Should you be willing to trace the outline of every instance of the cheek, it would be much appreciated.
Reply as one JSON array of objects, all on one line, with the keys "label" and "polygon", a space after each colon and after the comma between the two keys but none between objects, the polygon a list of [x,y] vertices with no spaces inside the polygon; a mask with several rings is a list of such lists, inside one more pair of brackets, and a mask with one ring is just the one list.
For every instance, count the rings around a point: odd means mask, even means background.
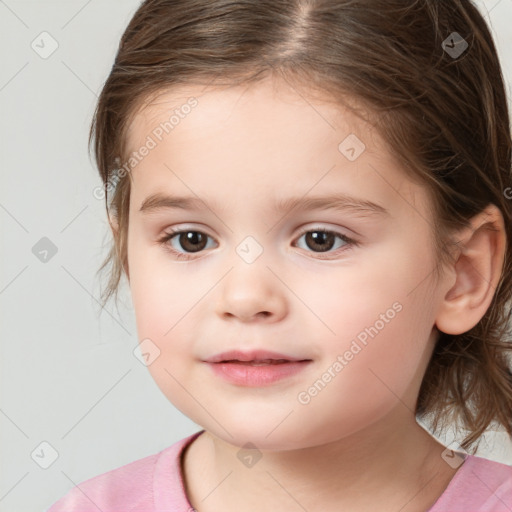
[{"label": "cheek", "polygon": [[130,266],[130,288],[135,315],[137,333],[139,342],[149,339],[145,346],[150,348],[156,356],[147,367],[152,377],[163,392],[178,409],[187,404],[187,394],[183,392],[183,385],[190,388],[187,378],[195,362],[190,333],[194,331],[193,319],[201,307],[200,298],[206,295],[211,286],[208,280],[192,279],[185,271],[179,272],[174,261],[169,269],[165,259],[159,251],[145,249],[135,244],[128,250]]},{"label": "cheek", "polygon": [[[409,300],[402,300],[399,308],[387,310],[375,302],[362,309],[352,308],[349,312],[352,316],[349,322],[356,327],[351,333],[342,333],[344,313],[338,322],[340,335],[324,345],[325,351],[317,372],[305,379],[298,391],[303,394],[294,396],[295,409],[304,420],[304,427],[312,437],[326,441],[335,435],[348,435],[378,420],[394,409],[401,410],[406,407],[414,412],[416,398],[429,354],[425,340],[429,334],[428,322],[423,321],[423,328],[413,320],[419,318],[413,308],[418,306]],[[387,323],[373,313],[383,313]],[[384,300],[383,305],[387,306],[388,302]]]},{"label": "cheek", "polygon": [[[399,395],[406,392],[411,383],[418,384],[418,369],[422,367],[429,355],[428,341],[433,325],[433,308],[428,287],[432,284],[428,278],[432,263],[425,252],[421,253],[404,240],[380,251],[379,257],[362,262],[354,272],[341,271],[338,278],[326,279],[323,287],[308,295],[308,305],[322,319],[318,332],[322,332],[323,362],[326,369],[333,365],[341,355],[343,368],[333,388],[340,385],[340,396],[357,401],[363,394],[370,402],[378,395],[382,401],[387,396],[393,398],[393,392]],[[354,394],[346,393],[342,390],[347,386],[359,390]],[[308,283],[303,282],[299,293],[307,293]]]},{"label": "cheek", "polygon": [[[292,299],[306,316],[304,320],[311,325],[316,321],[318,330],[333,348],[338,348],[340,341],[349,341],[359,335],[364,341],[367,330],[378,331],[378,337],[382,337],[383,333],[401,329],[405,335],[414,334],[414,323],[420,330],[422,322],[428,322],[428,287],[430,282],[427,278],[431,272],[433,265],[425,251],[421,252],[408,239],[396,237],[389,242],[371,250],[356,252],[344,267],[325,269],[319,274],[304,272],[287,278],[293,281],[293,291],[307,307]],[[405,336],[399,336],[398,343]]]},{"label": "cheek", "polygon": [[146,247],[135,242],[128,247],[128,255],[130,267],[130,289],[136,320],[139,338],[152,337],[166,339],[165,335],[187,312],[198,299],[207,292],[206,283],[202,284],[201,280],[190,279],[186,264],[172,262],[166,257],[164,248]]},{"label": "cheek", "polygon": [[[190,284],[181,283],[178,277],[171,283],[168,277],[158,278],[158,273],[154,267],[147,265],[139,267],[134,273],[131,288],[136,320],[136,325],[139,341],[149,339],[153,351],[157,354],[147,368],[155,382],[162,392],[173,405],[187,416],[191,413],[191,397],[186,391],[195,395],[194,384],[189,381],[196,363],[190,334],[194,328],[191,322],[193,315],[191,309],[198,300],[197,295],[190,290]],[[188,293],[181,293],[182,288]]]}]

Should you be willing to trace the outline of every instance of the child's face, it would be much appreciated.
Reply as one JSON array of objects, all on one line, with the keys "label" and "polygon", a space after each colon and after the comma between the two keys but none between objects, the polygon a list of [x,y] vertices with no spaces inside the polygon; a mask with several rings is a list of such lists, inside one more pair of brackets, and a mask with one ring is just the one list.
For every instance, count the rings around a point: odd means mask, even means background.
[{"label": "child's face", "polygon": [[[184,414],[216,436],[240,447],[249,440],[261,449],[292,449],[330,442],[360,431],[381,419],[394,428],[412,419],[417,394],[435,339],[436,311],[447,289],[433,286],[434,260],[426,191],[409,181],[374,129],[350,112],[297,95],[292,88],[275,92],[269,81],[249,88],[211,89],[205,95],[200,87],[189,87],[166,94],[136,117],[129,134],[130,153],[146,145],[148,155],[133,169],[128,238],[129,276],[139,340],[144,340],[150,372],[165,395]],[[264,349],[311,361],[297,373],[265,386],[244,386],[222,379],[205,360],[223,351]],[[304,200],[342,193],[380,205],[387,213],[327,208],[273,211],[274,202],[294,197]],[[164,208],[140,211],[141,205],[152,194],[186,196],[199,199],[199,209]],[[175,116],[173,131],[157,130],[193,95],[199,103]],[[193,231],[188,238],[178,235],[164,244],[157,243],[172,228]],[[352,133],[367,146],[363,153],[351,137],[339,146]],[[337,234],[323,239],[316,230],[324,228]],[[166,247],[190,257],[188,261],[176,258]],[[338,234],[354,239],[358,245],[349,245]]]}]

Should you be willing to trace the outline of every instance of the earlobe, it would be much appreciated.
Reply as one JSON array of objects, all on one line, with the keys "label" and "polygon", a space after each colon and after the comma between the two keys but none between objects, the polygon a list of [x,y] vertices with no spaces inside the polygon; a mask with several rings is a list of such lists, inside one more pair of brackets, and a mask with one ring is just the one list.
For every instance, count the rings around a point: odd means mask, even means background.
[{"label": "earlobe", "polygon": [[[490,305],[501,276],[504,261],[506,245],[506,237],[503,217],[500,211],[494,204],[490,204],[480,213],[471,219],[471,225],[459,232],[458,236],[460,251],[457,259],[448,273],[450,281],[446,277],[445,282],[449,288],[446,293],[439,308],[435,324],[438,329],[447,334],[457,335],[468,331],[476,325],[485,314]],[[452,282],[455,273],[455,283]]]}]

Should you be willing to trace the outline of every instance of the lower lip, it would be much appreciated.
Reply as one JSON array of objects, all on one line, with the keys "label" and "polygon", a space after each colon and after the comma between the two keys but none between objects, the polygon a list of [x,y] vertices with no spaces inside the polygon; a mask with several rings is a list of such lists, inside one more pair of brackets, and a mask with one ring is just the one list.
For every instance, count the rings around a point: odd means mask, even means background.
[{"label": "lower lip", "polygon": [[207,363],[217,375],[234,384],[245,386],[258,387],[272,384],[285,378],[290,377],[298,373],[305,368],[312,361],[296,361],[287,363],[262,365],[254,365],[238,363]]}]

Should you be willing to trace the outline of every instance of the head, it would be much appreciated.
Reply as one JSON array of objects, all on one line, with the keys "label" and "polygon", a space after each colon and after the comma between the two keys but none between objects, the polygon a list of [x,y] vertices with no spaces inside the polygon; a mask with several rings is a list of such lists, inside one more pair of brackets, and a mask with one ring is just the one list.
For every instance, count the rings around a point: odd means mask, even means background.
[{"label": "head", "polygon": [[[512,289],[511,137],[506,95],[495,47],[484,20],[470,1],[362,2],[284,1],[224,2],[152,0],[142,3],[123,35],[116,60],[100,96],[91,131],[97,164],[105,186],[107,212],[112,225],[113,246],[101,269],[111,267],[102,305],[114,295],[124,274],[130,284],[140,340],[150,338],[161,354],[148,368],[166,396],[189,417],[221,436],[243,416],[262,418],[250,425],[237,422],[236,443],[279,423],[292,406],[298,411],[266,442],[268,447],[295,447],[323,442],[361,429],[406,404],[436,432],[455,422],[469,431],[461,445],[468,449],[493,421],[511,431],[512,379],[507,327]],[[315,370],[280,388],[279,398],[271,388],[254,390],[206,381],[201,359],[227,349],[258,347],[313,359]],[[336,192],[379,204],[386,212],[322,209],[307,211],[286,203],[289,197],[324,196]],[[187,261],[175,258],[159,240],[172,228],[201,232],[207,244]],[[140,210],[147,197],[156,193],[198,197],[202,210]],[[346,351],[358,352],[319,394],[298,396]],[[311,250],[315,242],[300,232],[323,228],[356,241],[351,244],[336,238],[327,260]],[[468,47],[456,58],[443,44],[454,29],[466,40]],[[176,236],[166,244],[184,253],[184,237]],[[213,419],[188,393],[212,410],[226,410]],[[241,257],[240,243],[254,254],[251,263]],[[345,151],[356,142],[356,154]],[[304,426],[299,439],[296,425]],[[404,400],[398,403],[392,389]]]}]

